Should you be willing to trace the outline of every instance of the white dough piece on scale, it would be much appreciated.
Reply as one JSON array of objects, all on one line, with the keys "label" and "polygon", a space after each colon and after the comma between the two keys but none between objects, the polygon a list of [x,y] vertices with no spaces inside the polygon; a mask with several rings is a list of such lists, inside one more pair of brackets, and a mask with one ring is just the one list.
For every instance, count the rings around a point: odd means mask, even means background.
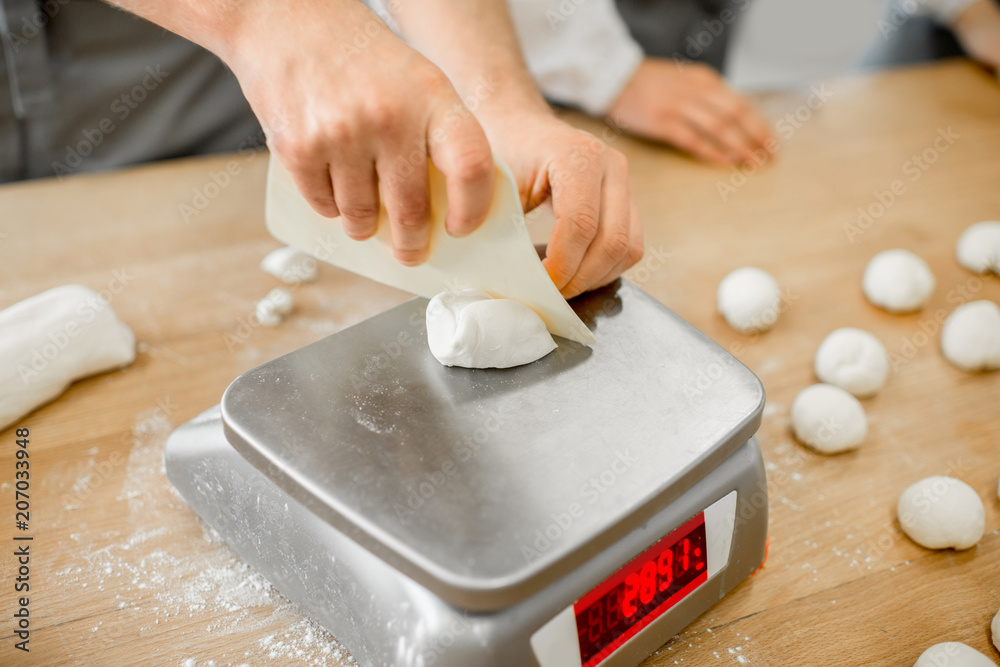
[{"label": "white dough piece on scale", "polygon": [[470,368],[508,368],[534,362],[558,347],[540,317],[523,303],[506,299],[495,299],[481,291],[472,289],[438,294],[428,304],[426,314],[428,344],[433,355],[442,365]]},{"label": "white dough piece on scale", "polygon": [[321,260],[385,284],[429,298],[443,292],[478,288],[493,297],[519,301],[538,314],[552,334],[589,345],[595,342],[595,336],[579,318],[552,282],[539,259],[528,232],[513,176],[500,159],[496,157],[497,175],[493,201],[486,220],[480,228],[463,238],[453,238],[447,234],[444,224],[447,202],[445,177],[428,163],[431,200],[431,230],[430,255],[426,263],[408,268],[397,261],[392,253],[391,232],[384,207],[380,210],[376,235],[364,241],[351,240],[337,220],[325,218],[314,211],[298,191],[288,172],[273,155],[269,165],[265,216],[270,233],[281,241]]},{"label": "white dough piece on scale", "polygon": [[81,285],[72,284],[54,288],[20,302],[0,311],[0,431],[36,408],[55,399],[64,392],[73,381],[130,364],[135,358],[135,337],[130,328],[119,319],[110,305],[96,291]]}]

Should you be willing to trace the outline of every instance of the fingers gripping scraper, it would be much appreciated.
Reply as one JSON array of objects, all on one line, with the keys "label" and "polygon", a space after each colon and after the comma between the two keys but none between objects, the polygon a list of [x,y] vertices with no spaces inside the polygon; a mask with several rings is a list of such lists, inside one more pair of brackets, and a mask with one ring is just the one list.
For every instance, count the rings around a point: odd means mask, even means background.
[{"label": "fingers gripping scraper", "polygon": [[[765,395],[760,381],[737,360],[637,286],[624,279],[573,300],[572,306],[603,343],[589,347],[560,340],[561,353],[503,371],[447,368],[434,359],[418,321],[428,308],[425,298],[415,298],[242,374],[227,389],[220,404],[175,431],[164,444],[165,470],[177,490],[246,562],[335,637],[363,667],[635,667],[747,577],[763,562],[768,525],[766,469],[754,434],[760,425]],[[448,239],[443,228],[443,180],[432,172],[435,236],[429,263],[406,269],[392,258],[384,217],[380,238],[358,243],[345,238],[338,224],[313,214],[277,161],[272,161],[268,218],[276,237],[327,261],[423,295],[467,285],[531,303],[556,333],[581,340],[591,338],[546,275],[528,239],[510,176],[501,165],[492,212],[484,227],[466,239]],[[405,328],[414,340],[385,364],[385,343]],[[703,368],[721,368],[708,391],[691,392],[692,383]],[[607,493],[581,487],[581,480],[600,480]]]},{"label": "fingers gripping scraper", "polygon": [[406,267],[393,257],[389,222],[385,207],[380,207],[376,236],[364,241],[350,240],[337,219],[325,218],[314,211],[297,189],[291,175],[272,154],[268,171],[266,201],[266,220],[268,229],[275,238],[321,260],[379,282],[429,298],[443,291],[473,288],[482,290],[495,297],[516,300],[532,308],[543,319],[550,333],[585,344],[594,344],[594,336],[561,295],[542,266],[529,236],[513,176],[506,165],[497,158],[497,175],[493,200],[486,220],[480,228],[464,238],[453,238],[447,234],[444,223],[447,206],[445,178],[437,169],[429,165],[429,178],[431,234],[429,259],[420,266]]}]

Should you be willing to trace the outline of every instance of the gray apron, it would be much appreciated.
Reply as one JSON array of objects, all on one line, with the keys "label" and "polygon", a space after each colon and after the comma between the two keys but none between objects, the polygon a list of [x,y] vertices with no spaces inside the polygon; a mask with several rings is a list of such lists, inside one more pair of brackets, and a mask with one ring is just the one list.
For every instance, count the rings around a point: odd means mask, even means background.
[{"label": "gray apron", "polygon": [[618,10],[636,41],[648,56],[704,62],[719,71],[723,70],[728,42],[733,28],[750,0],[615,0]]},{"label": "gray apron", "polygon": [[151,160],[263,147],[263,136],[234,76],[219,59],[204,49],[176,35],[97,0],[0,0],[0,182],[111,169]]}]

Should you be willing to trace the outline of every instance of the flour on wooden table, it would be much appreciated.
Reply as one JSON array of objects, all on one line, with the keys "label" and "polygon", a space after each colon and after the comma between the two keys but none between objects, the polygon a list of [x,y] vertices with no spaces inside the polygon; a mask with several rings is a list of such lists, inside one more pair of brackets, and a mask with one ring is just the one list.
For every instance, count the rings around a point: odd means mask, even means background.
[{"label": "flour on wooden table", "polygon": [[[105,619],[87,627],[87,632],[110,633],[117,623],[128,628],[134,646],[137,653],[154,644],[145,640],[160,635],[175,636],[168,644],[176,646],[177,655],[170,655],[170,649],[154,649],[146,658],[159,664],[223,667],[274,661],[292,665],[327,665],[341,667],[356,664],[347,652],[328,632],[308,619],[241,558],[233,553],[214,530],[202,522],[169,484],[163,468],[163,445],[174,425],[160,406],[138,414],[131,434],[132,448],[125,464],[124,479],[114,497],[127,505],[127,515],[115,524],[118,529],[101,531],[85,524],[66,530],[71,544],[69,564],[54,574],[58,583],[79,591],[80,605],[97,607]],[[78,493],[96,480],[102,457],[96,449],[78,472],[75,487],[81,508],[93,497]],[[116,483],[123,477],[115,470],[105,483]],[[64,507],[63,521],[75,519],[72,510]],[[192,524],[201,526],[201,534],[191,535]]]}]

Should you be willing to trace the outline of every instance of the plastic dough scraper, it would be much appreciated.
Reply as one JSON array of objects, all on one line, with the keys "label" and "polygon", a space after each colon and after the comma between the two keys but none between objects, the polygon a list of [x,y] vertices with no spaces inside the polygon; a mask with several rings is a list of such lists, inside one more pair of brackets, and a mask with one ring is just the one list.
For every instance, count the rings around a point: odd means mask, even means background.
[{"label": "plastic dough scraper", "polygon": [[272,156],[269,165],[266,204],[267,227],[274,237],[321,260],[385,284],[428,298],[444,291],[472,288],[479,289],[497,297],[520,301],[540,315],[551,333],[585,344],[593,344],[594,337],[555,287],[538,258],[527,229],[515,182],[507,166],[497,159],[497,176],[492,204],[486,220],[474,233],[460,239],[449,236],[444,227],[447,202],[444,176],[431,165],[429,169],[429,185],[431,196],[431,251],[428,261],[418,267],[405,267],[393,257],[388,217],[384,205],[380,210],[376,236],[364,241],[349,239],[336,219],[325,218],[314,211],[298,191],[289,172]]},{"label": "plastic dough scraper", "polygon": [[[527,236],[509,175],[502,167],[492,215],[476,239],[450,240],[438,227],[430,263],[417,269],[403,268],[392,258],[384,237],[360,243],[347,240],[294,193],[288,176],[272,160],[268,220],[278,238],[335,264],[424,295],[471,284],[528,303],[547,319],[559,349],[534,363],[510,369],[449,368],[438,363],[428,350],[424,321],[427,299],[420,296],[260,366],[233,380],[219,404],[171,433],[165,447],[166,474],[180,493],[238,554],[368,667],[634,667],[744,580],[764,559],[768,518],[767,480],[756,433],[765,397],[760,381],[731,355],[626,279],[565,303],[549,281]],[[432,180],[438,204],[441,181]]]}]

